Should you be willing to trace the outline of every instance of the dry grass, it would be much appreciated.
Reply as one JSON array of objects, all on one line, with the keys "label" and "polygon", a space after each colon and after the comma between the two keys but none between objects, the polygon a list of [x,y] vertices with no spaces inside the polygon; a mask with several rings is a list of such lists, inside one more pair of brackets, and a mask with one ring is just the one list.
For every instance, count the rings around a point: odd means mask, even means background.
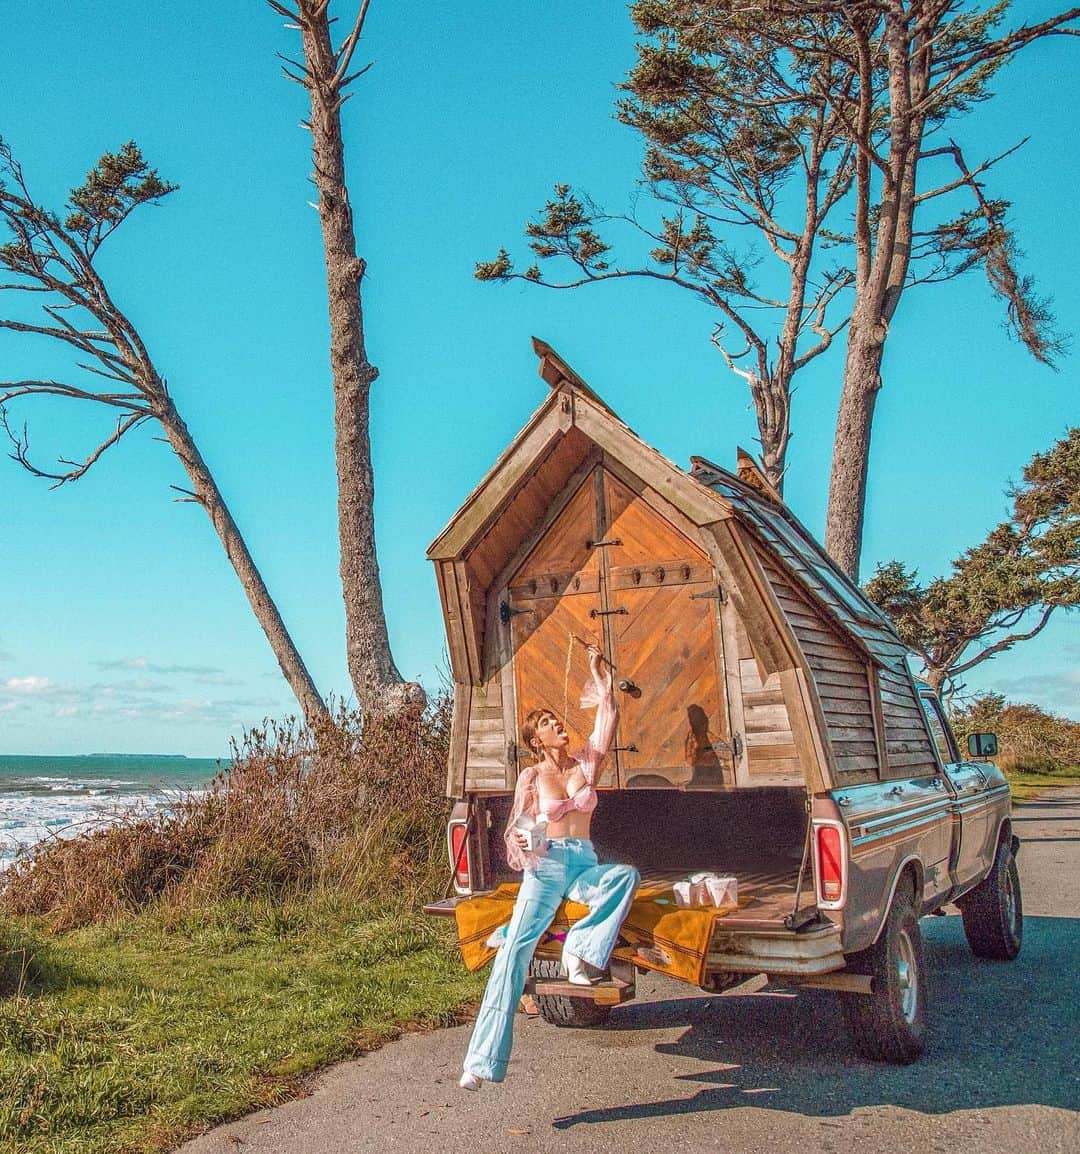
[{"label": "dry grass", "polygon": [[317,734],[294,723],[274,723],[248,732],[235,748],[232,765],[204,793],[185,796],[165,811],[119,819],[108,827],[71,839],[41,844],[0,877],[0,913],[44,916],[53,930],[68,929],[133,913],[157,904],[190,909],[237,897],[284,900],[324,887],[408,901],[423,891],[430,892],[436,873],[443,870],[444,790],[450,703],[444,694],[424,714],[373,720],[362,726],[357,715],[340,710],[334,725]]}]

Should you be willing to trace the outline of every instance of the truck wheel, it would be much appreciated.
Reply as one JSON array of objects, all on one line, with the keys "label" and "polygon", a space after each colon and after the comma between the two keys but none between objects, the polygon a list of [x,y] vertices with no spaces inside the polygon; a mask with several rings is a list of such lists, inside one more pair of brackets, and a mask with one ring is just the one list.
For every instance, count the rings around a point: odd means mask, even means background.
[{"label": "truck wheel", "polygon": [[[541,1016],[548,1022],[557,1026],[584,1027],[600,1025],[607,1021],[611,1010],[610,1005],[601,1005],[587,999],[554,995],[534,995]],[[530,964],[530,974],[535,978],[551,981],[563,977],[560,964],[557,960],[534,959]]]},{"label": "truck wheel", "polygon": [[1004,838],[999,845],[991,870],[985,879],[959,901],[966,938],[973,953],[978,957],[997,960],[1012,960],[1019,954],[1022,942],[1023,926],[1022,896],[1018,871],[1010,839]]},{"label": "truck wheel", "polygon": [[919,924],[909,896],[897,894],[878,940],[871,948],[847,957],[847,971],[872,976],[874,989],[870,994],[841,994],[847,1025],[855,1047],[861,1055],[872,1060],[901,1064],[912,1063],[923,1051],[926,1029],[926,993],[923,946]]}]

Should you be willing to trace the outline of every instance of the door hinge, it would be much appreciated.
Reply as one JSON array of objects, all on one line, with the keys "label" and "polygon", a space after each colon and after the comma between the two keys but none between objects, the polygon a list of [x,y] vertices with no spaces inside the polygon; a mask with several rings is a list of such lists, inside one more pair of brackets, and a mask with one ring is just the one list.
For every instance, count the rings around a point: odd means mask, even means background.
[{"label": "door hinge", "polygon": [[586,547],[590,549],[598,547],[609,546],[621,546],[622,542],[620,538],[614,538],[594,541],[590,540],[586,542]]},{"label": "door hinge", "polygon": [[536,611],[534,609],[524,608],[512,608],[507,601],[500,602],[499,613],[500,622],[504,625],[508,625],[513,616],[532,613]]},{"label": "door hinge", "polygon": [[626,745],[616,745],[612,747],[612,751],[639,752],[638,747],[633,743]]},{"label": "door hinge", "polygon": [[730,752],[736,759],[740,757],[742,752],[742,740],[740,734],[735,734],[730,742],[724,741],[717,741],[700,748],[711,750],[715,752]]},{"label": "door hinge", "polygon": [[718,585],[715,590],[705,592],[693,593],[689,595],[689,599],[716,599],[721,604],[726,604],[727,597],[723,587]]}]

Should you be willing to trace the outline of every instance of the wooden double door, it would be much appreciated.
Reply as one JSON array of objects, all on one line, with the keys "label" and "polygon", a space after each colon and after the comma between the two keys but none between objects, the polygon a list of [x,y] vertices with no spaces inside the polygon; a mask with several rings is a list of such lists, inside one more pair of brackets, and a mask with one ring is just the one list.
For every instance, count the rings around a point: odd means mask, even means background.
[{"label": "wooden double door", "polygon": [[631,487],[599,464],[576,490],[510,580],[507,603],[513,643],[518,729],[531,709],[546,708],[562,716],[575,744],[582,745],[592,729],[593,712],[578,703],[589,677],[586,644],[595,640],[613,663],[620,718],[613,756],[607,758],[600,784],[627,787],[714,787],[734,781],[734,760],[724,686],[722,636],[719,626],[719,589],[709,557]]}]

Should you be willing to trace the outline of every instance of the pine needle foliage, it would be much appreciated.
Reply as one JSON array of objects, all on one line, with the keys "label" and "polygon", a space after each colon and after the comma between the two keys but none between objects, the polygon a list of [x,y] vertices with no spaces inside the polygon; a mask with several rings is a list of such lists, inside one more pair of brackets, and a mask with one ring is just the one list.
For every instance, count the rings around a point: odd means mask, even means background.
[{"label": "pine needle foliage", "polygon": [[890,615],[902,639],[922,657],[928,680],[939,690],[954,691],[965,672],[1041,632],[1056,610],[1070,611],[1080,605],[1080,427],[1073,427],[1046,452],[1035,454],[1023,471],[1021,482],[1009,489],[1012,506],[1010,517],[993,528],[982,543],[968,549],[952,563],[951,573],[920,586],[917,573],[896,560],[880,564],[864,587],[868,596]]}]

